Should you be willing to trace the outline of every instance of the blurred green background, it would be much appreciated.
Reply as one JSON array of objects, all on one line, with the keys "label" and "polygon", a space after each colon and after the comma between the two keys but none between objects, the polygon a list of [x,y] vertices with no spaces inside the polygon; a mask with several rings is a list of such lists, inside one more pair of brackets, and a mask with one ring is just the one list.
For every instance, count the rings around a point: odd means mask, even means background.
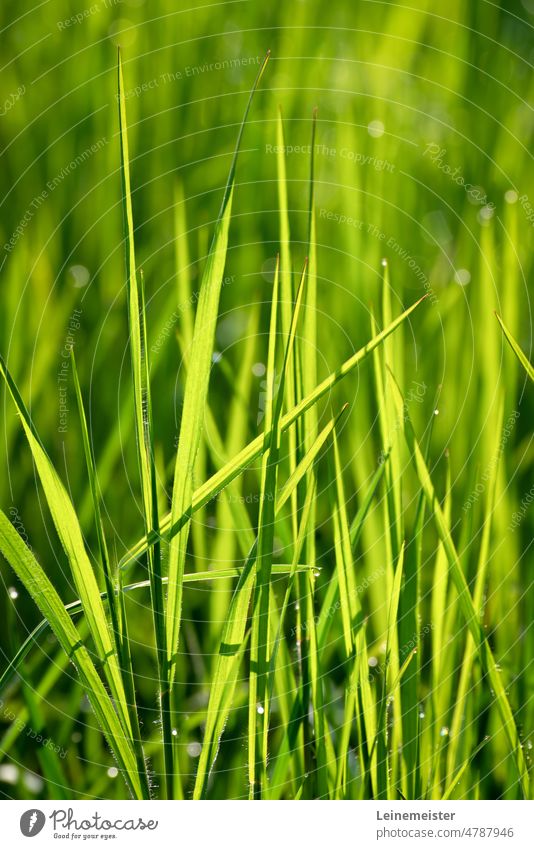
[{"label": "blurred green background", "polygon": [[[139,538],[142,527],[133,430],[128,354],[116,88],[117,45],[123,49],[138,264],[144,268],[148,300],[158,460],[169,493],[183,382],[175,331],[180,332],[178,275],[189,273],[195,290],[221,199],[235,139],[259,57],[273,53],[246,128],[239,164],[217,343],[222,358],[213,367],[210,403],[224,434],[228,404],[254,304],[262,304],[256,361],[264,363],[273,267],[278,247],[276,120],[279,106],[284,117],[295,274],[305,258],[312,112],[317,106],[316,191],[318,252],[319,372],[326,376],[370,337],[369,306],[379,301],[382,256],[389,258],[395,310],[429,291],[433,296],[396,343],[403,388],[424,384],[422,399],[409,408],[421,439],[435,417],[430,465],[441,488],[449,455],[455,534],[461,537],[465,503],[490,460],[497,387],[506,381],[505,421],[516,409],[520,414],[505,447],[488,594],[488,623],[525,739],[532,725],[527,696],[533,692],[531,619],[534,513],[527,507],[517,530],[508,527],[532,486],[532,395],[501,337],[492,311],[497,308],[532,360],[531,278],[534,218],[533,125],[534,4],[421,0],[415,9],[408,3],[309,0],[272,4],[243,0],[205,5],[140,0],[24,3],[3,0],[0,10],[2,93],[0,100],[0,346],[52,458],[67,483],[92,550],[96,539],[72,385],[62,379],[63,352],[73,343],[88,409],[108,522],[118,558]],[[56,676],[38,710],[47,733],[66,751],[65,768],[82,796],[122,794],[98,732],[80,734],[92,722],[76,685],[55,666],[56,644],[50,639],[31,655],[32,674]],[[36,480],[32,460],[12,406],[1,389],[0,504],[27,538],[68,602],[75,596]],[[183,668],[184,758],[194,774],[211,661],[218,634],[207,589],[188,590]],[[356,512],[359,493],[380,459],[371,365],[337,389],[331,403],[351,402],[341,441],[348,490]],[[39,779],[41,751],[23,730],[16,736],[4,703],[0,714],[0,794],[8,797],[47,793]],[[6,661],[40,617],[3,562],[0,648]],[[152,655],[141,646],[151,640],[148,614],[141,598],[133,603],[132,632],[139,645],[139,688],[147,728],[155,719]],[[237,719],[221,753],[225,768],[213,793],[244,794],[242,733]],[[370,514],[358,562],[361,575],[374,574],[384,557],[381,519]],[[384,633],[384,591],[376,581],[364,596],[379,657]],[[197,517],[192,549],[199,565],[209,554],[216,511],[208,507]],[[493,754],[493,772],[480,762],[480,780],[487,795],[507,793],[506,763]],[[250,375],[248,439],[257,433],[262,387],[261,367]],[[331,568],[331,532],[327,498],[320,501],[322,567]],[[176,248],[176,208],[186,215],[188,256]],[[468,512],[476,536],[482,505],[478,498]],[[9,709],[23,710],[24,691],[14,687]],[[417,492],[407,476],[406,505],[411,517]],[[244,496],[255,491],[254,473],[242,483]],[[426,541],[429,559],[437,546],[431,530]],[[464,560],[468,577],[475,564],[468,552]]]}]

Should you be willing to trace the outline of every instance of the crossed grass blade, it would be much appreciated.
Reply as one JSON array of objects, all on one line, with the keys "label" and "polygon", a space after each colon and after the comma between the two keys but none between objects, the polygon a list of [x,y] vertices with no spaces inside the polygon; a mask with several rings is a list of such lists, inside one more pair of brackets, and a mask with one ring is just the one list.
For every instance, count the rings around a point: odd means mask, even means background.
[{"label": "crossed grass blade", "polygon": [[[255,438],[193,493],[189,510],[174,520],[170,513],[161,519],[160,530],[165,539],[170,539],[177,534],[193,513],[206,504],[267,450],[272,433],[268,433],[267,438],[262,435]],[[325,396],[342,380],[351,373],[365,360],[367,356],[404,322],[427,297],[426,295],[414,303],[346,361],[335,371],[318,384],[312,392],[281,418],[281,430],[284,434],[307,410]],[[137,542],[121,559],[120,567],[125,568],[135,561],[145,553],[147,546],[153,543],[153,537],[145,538]]]}]

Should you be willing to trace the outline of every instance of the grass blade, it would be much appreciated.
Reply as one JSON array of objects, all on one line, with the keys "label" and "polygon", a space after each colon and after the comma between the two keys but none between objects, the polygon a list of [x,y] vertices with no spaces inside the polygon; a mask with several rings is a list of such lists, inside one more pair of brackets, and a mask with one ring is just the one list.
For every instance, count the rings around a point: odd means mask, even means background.
[{"label": "grass blade", "polygon": [[113,640],[100,596],[98,585],[92,566],[86,551],[76,513],[72,503],[64,486],[49,458],[36,432],[28,412],[3,359],[0,356],[0,372],[5,380],[20,417],[42,485],[53,521],[64,549],[67,555],[77,592],[82,601],[97,654],[103,666],[116,703],[125,734],[130,736],[131,728],[123,683],[118,664]]},{"label": "grass blade", "polygon": [[498,321],[510,346],[514,352],[530,379],[534,381],[534,368],[525,355],[519,345],[505,325],[499,315],[495,313]]},{"label": "grass blade", "polygon": [[[2,511],[0,511],[0,549],[8,562],[30,594],[51,627],[64,651],[76,667],[82,684],[90,700],[98,720],[128,784],[134,796],[139,799],[144,798],[137,770],[137,762],[129,739],[125,736],[123,726],[97,673],[92,660],[56,591],[37,561]],[[98,593],[99,607],[103,603]]]},{"label": "grass blade", "polygon": [[174,772],[172,755],[173,745],[170,712],[170,688],[165,660],[165,617],[161,579],[161,557],[153,446],[153,435],[148,356],[146,341],[146,319],[144,303],[144,283],[141,275],[141,287],[138,286],[135,256],[134,234],[125,97],[120,48],[118,54],[118,90],[121,169],[125,240],[129,339],[132,374],[135,430],[145,529],[145,534],[154,536],[154,545],[148,548],[148,569],[151,582],[152,608],[155,634],[163,741],[164,769],[163,792],[165,797],[171,796],[170,786]]},{"label": "grass blade", "polygon": [[166,612],[166,643],[169,687],[172,689],[176,674],[176,657],[178,649],[180,631],[184,568],[193,496],[193,485],[192,478],[201,437],[211,366],[216,319],[225,263],[237,158],[244,128],[253,97],[269,58],[268,53],[261,66],[251,92],[240,129],[223,199],[201,283],[194,328],[190,364],[187,374],[175,470],[170,518],[171,527],[176,527],[180,522],[180,532],[172,536],[169,554],[169,582]]}]

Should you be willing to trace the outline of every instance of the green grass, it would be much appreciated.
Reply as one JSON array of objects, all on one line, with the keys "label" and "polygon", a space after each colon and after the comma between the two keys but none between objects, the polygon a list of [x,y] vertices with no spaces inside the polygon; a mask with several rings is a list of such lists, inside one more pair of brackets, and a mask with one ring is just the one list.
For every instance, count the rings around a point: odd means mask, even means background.
[{"label": "green grass", "polygon": [[[525,199],[534,195],[519,102],[529,98],[528,81],[520,75],[526,34],[507,12],[492,6],[483,22],[458,3],[439,18],[428,3],[420,10],[359,2],[342,15],[318,0],[279,15],[244,4],[240,33],[232,27],[233,4],[158,17],[129,5],[120,40],[108,34],[117,9],[101,10],[82,25],[51,33],[61,47],[43,85],[57,121],[48,140],[28,81],[40,72],[32,56],[16,55],[14,35],[8,29],[10,91],[25,81],[29,91],[5,114],[8,210],[0,217],[6,244],[29,208],[35,211],[3,259],[0,332],[3,425],[0,534],[5,622],[0,673],[0,795],[17,798],[438,799],[531,798],[532,672],[532,365],[528,283],[533,235]],[[486,192],[497,209],[486,214],[425,149],[439,143],[445,161]],[[100,137],[106,143],[66,172],[37,204],[43,186]],[[225,56],[255,58],[213,71],[184,72]],[[35,11],[26,30],[37,37],[44,15]],[[53,0],[58,21],[68,17],[67,3]],[[65,102],[56,96],[57,80],[68,79]],[[83,43],[90,27],[104,39]],[[35,743],[37,731],[54,745]],[[463,130],[476,115],[471,138]]]}]

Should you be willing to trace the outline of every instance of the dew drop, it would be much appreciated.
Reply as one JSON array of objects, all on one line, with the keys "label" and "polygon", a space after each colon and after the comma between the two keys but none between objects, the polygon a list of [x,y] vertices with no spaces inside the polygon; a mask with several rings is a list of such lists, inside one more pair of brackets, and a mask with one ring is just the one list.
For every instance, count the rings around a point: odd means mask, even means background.
[{"label": "dew drop", "polygon": [[68,270],[73,282],[74,288],[81,288],[85,287],[89,283],[90,277],[90,272],[85,266],[81,265],[72,265]]},{"label": "dew drop", "polygon": [[454,279],[457,284],[461,286],[467,286],[471,280],[471,275],[469,271],[464,268],[460,268],[455,272]]},{"label": "dew drop", "polygon": [[117,768],[113,766],[114,767],[110,767],[107,771],[107,775],[111,778],[115,778],[118,776],[118,772],[119,772]]},{"label": "dew drop", "polygon": [[33,793],[38,794],[43,791],[44,783],[42,778],[34,773],[27,771],[25,771],[23,775],[23,782],[26,787],[29,791]]},{"label": "dew drop", "polygon": [[258,704],[257,707],[257,713],[261,715],[264,714],[264,707],[260,704]]},{"label": "dew drop", "polygon": [[12,587],[10,587],[8,591],[9,597],[13,600],[17,599],[19,595],[19,594],[16,588]]},{"label": "dew drop", "polygon": [[200,743],[196,741],[187,744],[187,752],[190,757],[199,757],[201,752],[202,748]]},{"label": "dew drop", "polygon": [[447,726],[443,726],[440,731],[440,736],[443,737],[448,737],[449,735],[449,729]]},{"label": "dew drop", "polygon": [[4,764],[0,766],[0,781],[9,784],[16,784],[19,779],[19,768],[12,764]]},{"label": "dew drop", "polygon": [[379,120],[372,120],[368,125],[367,129],[370,136],[374,138],[379,138],[384,135],[385,128],[383,122]]}]

